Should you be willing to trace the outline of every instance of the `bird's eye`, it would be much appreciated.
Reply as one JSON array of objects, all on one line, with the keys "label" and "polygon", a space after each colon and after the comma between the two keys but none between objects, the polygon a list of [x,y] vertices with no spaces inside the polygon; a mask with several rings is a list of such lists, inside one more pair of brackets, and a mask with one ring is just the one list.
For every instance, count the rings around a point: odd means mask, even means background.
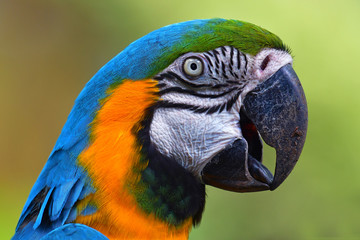
[{"label": "bird's eye", "polygon": [[184,61],[183,68],[184,72],[188,75],[192,77],[196,77],[202,74],[203,72],[203,64],[201,60],[197,58],[191,57],[192,58],[188,58]]}]

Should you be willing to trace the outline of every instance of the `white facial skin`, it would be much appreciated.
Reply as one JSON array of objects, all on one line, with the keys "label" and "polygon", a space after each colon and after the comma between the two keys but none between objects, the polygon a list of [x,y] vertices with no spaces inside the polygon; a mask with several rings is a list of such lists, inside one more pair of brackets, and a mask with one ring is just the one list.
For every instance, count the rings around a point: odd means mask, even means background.
[{"label": "white facial skin", "polygon": [[[200,178],[202,170],[207,163],[216,155],[237,139],[243,138],[239,123],[240,119],[240,110],[244,96],[259,84],[270,77],[285,64],[292,64],[292,58],[287,52],[274,49],[263,49],[255,56],[244,54],[232,47],[226,46],[204,53],[188,53],[181,56],[154,78],[159,79],[161,99],[168,104],[164,107],[160,107],[155,110],[150,128],[150,139],[159,152],[175,160],[185,168]],[[189,61],[184,64],[189,57],[191,62],[202,64],[202,71],[198,69],[201,65],[193,66],[194,70],[189,68]],[[187,73],[195,73],[195,77],[187,74]]]}]

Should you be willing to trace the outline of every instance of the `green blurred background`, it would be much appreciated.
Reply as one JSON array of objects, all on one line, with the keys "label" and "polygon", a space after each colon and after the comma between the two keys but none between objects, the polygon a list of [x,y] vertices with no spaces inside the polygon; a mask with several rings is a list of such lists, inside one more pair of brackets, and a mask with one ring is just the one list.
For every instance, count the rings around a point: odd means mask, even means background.
[{"label": "green blurred background", "polygon": [[[42,0],[0,0],[0,227],[0,239],[9,239],[13,233],[19,216],[31,188],[48,157],[78,93],[97,70],[131,42],[151,31],[168,24],[192,19],[219,17],[245,20],[261,26],[277,34],[292,48],[295,59],[294,67],[300,77],[307,97],[309,110],[309,127],[307,140],[302,156],[294,171],[278,190],[271,192],[240,194],[228,192],[209,187],[206,208],[201,225],[192,231],[189,239],[249,239],[253,240],[312,239],[360,239],[360,161],[358,156],[360,127],[360,81],[358,72],[360,53],[360,0],[324,1],[305,0],[299,1],[262,0],[178,1],[154,0],[150,1]],[[271,149],[265,148],[265,164],[273,167],[274,153]]]}]

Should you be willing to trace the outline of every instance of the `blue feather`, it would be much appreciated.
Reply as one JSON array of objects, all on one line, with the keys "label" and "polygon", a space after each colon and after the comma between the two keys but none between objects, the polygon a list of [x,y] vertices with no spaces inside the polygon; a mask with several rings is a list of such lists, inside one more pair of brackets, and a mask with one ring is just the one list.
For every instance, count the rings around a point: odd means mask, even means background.
[{"label": "blue feather", "polygon": [[85,225],[79,224],[68,224],[54,230],[45,236],[40,239],[43,240],[93,240],[107,240],[109,239],[99,232]]},{"label": "blue feather", "polygon": [[61,219],[61,225],[62,225],[66,222],[70,222],[74,220],[75,219],[71,220],[68,219],[71,211],[72,209],[76,210],[76,208],[73,208],[76,201],[79,200],[80,195],[84,187],[84,180],[80,179],[79,179],[73,187],[73,189],[72,189],[65,205],[63,208],[60,219]]},{"label": "blue feather", "polygon": [[59,218],[60,214],[66,203],[68,197],[72,192],[70,191],[74,185],[77,181],[77,179],[75,179],[67,182],[56,188],[53,194],[53,199],[56,199],[56,201],[52,201],[51,207],[50,207],[49,211],[50,221],[54,221]]},{"label": "blue feather", "polygon": [[47,194],[44,201],[43,202],[41,208],[37,217],[35,223],[33,227],[35,229],[40,225],[43,218],[44,212],[51,195],[51,192],[52,194],[54,188],[51,188],[49,192]]}]

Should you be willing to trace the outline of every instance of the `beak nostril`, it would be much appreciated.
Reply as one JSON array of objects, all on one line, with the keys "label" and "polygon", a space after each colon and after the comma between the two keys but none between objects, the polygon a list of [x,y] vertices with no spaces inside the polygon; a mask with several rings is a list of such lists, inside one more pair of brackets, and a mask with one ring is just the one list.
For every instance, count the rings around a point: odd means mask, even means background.
[{"label": "beak nostril", "polygon": [[265,69],[267,66],[270,60],[269,54],[267,57],[266,55],[266,57],[261,64],[260,68],[261,68],[262,71],[265,70]]}]

